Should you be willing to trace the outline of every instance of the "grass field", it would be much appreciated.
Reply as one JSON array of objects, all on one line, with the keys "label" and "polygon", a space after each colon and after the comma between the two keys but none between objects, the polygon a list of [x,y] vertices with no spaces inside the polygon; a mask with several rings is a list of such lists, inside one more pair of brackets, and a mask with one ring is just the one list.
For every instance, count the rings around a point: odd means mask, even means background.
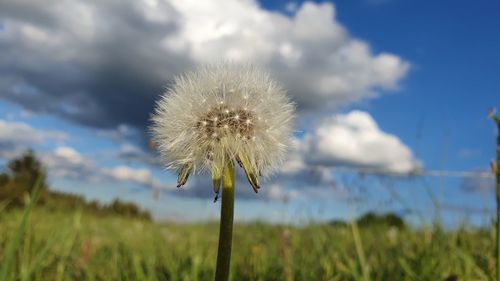
[{"label": "grass field", "polygon": [[[494,280],[494,231],[463,229],[448,232],[436,227],[420,230],[390,228],[386,226],[348,227],[336,227],[329,225],[313,225],[302,227],[275,226],[256,223],[235,226],[231,280],[308,280],[398,280],[462,280],[466,281],[483,280]],[[212,280],[216,257],[218,225],[214,223],[189,225],[169,224],[158,224],[137,219],[129,219],[117,216],[98,217],[77,211],[65,212],[56,212],[37,207],[30,214],[18,244],[13,250],[12,263],[7,262],[8,249],[17,235],[23,216],[22,210],[0,212],[0,280],[150,280],[197,281]]]}]

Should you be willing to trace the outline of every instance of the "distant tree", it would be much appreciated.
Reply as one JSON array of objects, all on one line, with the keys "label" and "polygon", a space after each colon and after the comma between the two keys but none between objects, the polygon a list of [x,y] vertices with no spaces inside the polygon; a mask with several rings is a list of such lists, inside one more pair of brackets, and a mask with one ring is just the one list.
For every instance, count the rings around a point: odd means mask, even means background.
[{"label": "distant tree", "polygon": [[337,227],[343,228],[341,227],[347,227],[348,225],[348,223],[346,221],[338,219],[334,219],[336,220],[332,220],[328,223],[332,226]]},{"label": "distant tree", "polygon": [[381,215],[372,212],[368,212],[362,216],[357,220],[358,225],[363,226],[381,225],[397,227],[398,228],[404,228],[405,226],[404,220],[397,215],[393,213],[389,213]]},{"label": "distant tree", "polygon": [[147,219],[151,218],[149,212],[141,210],[136,204],[127,202],[124,202],[119,199],[115,199],[108,207],[113,212],[124,216],[133,217],[139,217]]},{"label": "distant tree", "polygon": [[101,207],[99,203],[95,200],[93,200],[87,204],[88,209],[93,212],[97,212],[100,211]]},{"label": "distant tree", "polygon": [[46,188],[45,176],[43,173],[44,168],[42,164],[36,157],[32,150],[29,150],[19,157],[12,160],[7,165],[12,175],[12,180],[18,185],[22,187],[29,192],[31,192],[35,185],[36,181],[40,178],[42,181],[42,188]]},{"label": "distant tree", "polygon": [[9,182],[9,175],[5,173],[0,173],[0,187],[4,186],[5,185]]},{"label": "distant tree", "polygon": [[25,195],[30,193],[33,189],[37,180],[40,178],[41,182],[41,188],[40,192],[39,203],[44,202],[46,197],[47,189],[44,172],[44,168],[41,162],[36,157],[32,150],[29,150],[17,158],[10,160],[7,165],[8,169],[7,173],[0,174],[0,201],[7,200],[9,201],[9,207],[21,206],[24,205]]},{"label": "distant tree", "polygon": [[7,201],[9,208],[16,207],[22,207],[25,202],[26,195],[32,192],[37,180],[41,179],[41,187],[39,197],[37,203],[46,205],[48,210],[72,210],[76,208],[81,208],[97,215],[101,215],[116,214],[131,217],[135,217],[150,220],[151,216],[149,212],[141,209],[135,203],[124,202],[118,199],[107,205],[102,205],[95,201],[87,202],[83,196],[54,191],[50,191],[46,183],[46,178],[43,164],[37,158],[31,149],[17,158],[13,159],[6,164],[8,168],[6,173],[0,173],[0,202]]},{"label": "distant tree", "polygon": [[384,219],[390,226],[394,226],[398,228],[403,228],[405,227],[405,223],[403,219],[399,216],[393,213],[389,213],[385,215]]}]

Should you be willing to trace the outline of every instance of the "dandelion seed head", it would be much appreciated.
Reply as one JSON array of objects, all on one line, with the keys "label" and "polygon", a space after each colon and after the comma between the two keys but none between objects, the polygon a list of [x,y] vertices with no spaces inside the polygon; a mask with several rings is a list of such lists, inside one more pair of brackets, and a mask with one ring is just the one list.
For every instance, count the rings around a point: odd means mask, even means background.
[{"label": "dandelion seed head", "polygon": [[265,73],[250,65],[243,65],[232,63],[221,63],[200,68],[196,71],[177,77],[172,85],[161,97],[156,105],[155,113],[152,117],[152,128],[153,138],[158,144],[158,148],[167,168],[179,169],[185,165],[192,165],[194,171],[212,170],[228,161],[237,162],[237,157],[243,153],[249,161],[252,168],[266,176],[276,170],[283,160],[291,136],[294,107],[283,89]]}]

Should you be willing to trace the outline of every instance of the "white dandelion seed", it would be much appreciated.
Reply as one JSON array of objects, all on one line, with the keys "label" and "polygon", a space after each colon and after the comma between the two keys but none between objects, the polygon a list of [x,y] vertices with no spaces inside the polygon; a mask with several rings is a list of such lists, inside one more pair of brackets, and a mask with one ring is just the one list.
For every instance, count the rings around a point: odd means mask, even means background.
[{"label": "white dandelion seed", "polygon": [[227,162],[238,163],[244,168],[248,179],[255,191],[259,188],[259,175],[267,176],[276,170],[284,158],[289,140],[291,136],[294,106],[287,96],[285,91],[265,73],[252,66],[229,63],[204,66],[196,71],[176,78],[173,84],[157,103],[153,117],[152,134],[167,168],[180,170],[178,186],[184,185],[190,173],[207,170],[218,176]]}]

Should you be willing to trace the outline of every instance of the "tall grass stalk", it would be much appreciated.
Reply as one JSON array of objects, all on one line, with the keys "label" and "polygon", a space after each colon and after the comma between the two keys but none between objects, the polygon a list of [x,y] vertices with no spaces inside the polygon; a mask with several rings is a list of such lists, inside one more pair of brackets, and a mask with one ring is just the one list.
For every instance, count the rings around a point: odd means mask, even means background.
[{"label": "tall grass stalk", "polygon": [[0,203],[0,213],[8,206],[11,200],[7,199],[8,200],[5,200],[1,202]]},{"label": "tall grass stalk", "polygon": [[363,279],[365,281],[370,281],[370,270],[365,257],[363,246],[356,220],[352,220],[351,225],[352,232],[356,250],[358,256],[359,262],[361,266]]},{"label": "tall grass stalk", "polygon": [[235,170],[234,165],[230,160],[224,167],[222,178],[222,193],[221,212],[219,236],[219,240],[216,270],[215,277],[215,281],[225,281],[229,280],[231,254],[234,210],[234,199],[235,177]]},{"label": "tall grass stalk", "polygon": [[[68,231],[62,233],[62,235],[58,231],[54,231],[49,237],[41,248],[32,258],[26,271],[22,272],[20,278],[21,281],[30,281],[34,273],[42,267],[42,263],[47,259],[51,250],[54,246],[62,241],[66,241],[66,240],[69,235]],[[23,256],[23,259],[27,257]]]},{"label": "tall grass stalk", "polygon": [[[212,223],[189,224],[168,222],[160,224],[116,215],[100,216],[82,212],[81,229],[75,229],[75,211],[66,209],[58,210],[37,204],[31,212],[28,224],[32,231],[29,256],[25,256],[21,251],[26,235],[21,241],[8,274],[8,281],[55,281],[58,277],[58,268],[62,257],[67,255],[67,247],[72,244],[71,253],[65,260],[66,267],[63,280],[95,281],[100,280],[140,280],[141,275],[146,277],[145,281],[213,281],[216,256],[219,225]],[[357,253],[351,226],[319,224],[298,227],[290,226],[290,263],[292,280],[315,281],[323,280],[338,281],[365,281],[362,271],[362,266],[368,267],[371,281],[443,281],[451,275],[457,276],[459,281],[496,281],[495,240],[492,236],[492,228],[468,228],[443,231],[408,228],[396,230],[388,225],[362,225],[357,222],[362,243],[360,248],[366,259],[362,265]],[[233,228],[233,232],[237,245],[231,255],[230,280],[246,281],[284,280],[281,241],[283,227],[261,223],[245,223]],[[8,208],[0,216],[0,266],[3,260],[7,246],[17,230],[25,209]],[[30,264],[22,277],[21,263]],[[73,238],[78,231],[75,243],[65,243]],[[85,253],[87,243],[89,253]]]},{"label": "tall grass stalk", "polygon": [[496,178],[496,201],[497,205],[496,234],[497,250],[496,254],[497,270],[497,281],[500,281],[500,169],[497,167],[500,163],[500,119],[492,113],[491,117],[496,124],[498,129],[497,142],[497,158],[496,165],[494,165],[495,169],[494,170]]},{"label": "tall grass stalk", "polygon": [[0,281],[6,281],[11,273],[14,259],[17,251],[20,245],[26,231],[27,226],[29,217],[38,197],[38,194],[42,184],[44,176],[44,173],[42,173],[37,179],[32,193],[27,207],[25,209],[20,223],[14,235],[7,244],[5,252],[0,269]]}]

